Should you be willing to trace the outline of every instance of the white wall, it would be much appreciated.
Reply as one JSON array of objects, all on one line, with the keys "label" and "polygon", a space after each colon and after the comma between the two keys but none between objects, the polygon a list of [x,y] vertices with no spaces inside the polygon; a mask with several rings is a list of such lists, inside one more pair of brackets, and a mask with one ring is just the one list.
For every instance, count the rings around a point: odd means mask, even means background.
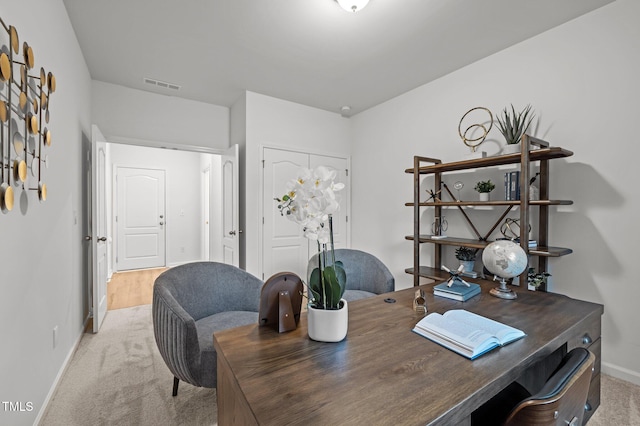
[{"label": "white wall", "polygon": [[262,194],[262,147],[267,146],[286,148],[295,148],[314,153],[348,157],[350,150],[350,121],[337,114],[251,92],[246,92],[246,131],[244,187],[245,191],[244,204],[244,223],[246,270],[260,278],[262,270],[260,253],[262,244]]},{"label": "white wall", "polygon": [[[457,135],[458,122],[466,111],[475,106],[486,106],[496,113],[513,102],[519,108],[531,102],[540,120],[534,134],[556,145],[574,151],[575,155],[565,160],[553,160],[551,167],[551,197],[574,200],[574,205],[551,209],[550,244],[574,248],[574,254],[550,261],[552,291],[605,305],[602,336],[603,371],[640,384],[640,335],[635,328],[639,321],[640,287],[636,286],[635,247],[640,229],[637,218],[640,205],[634,165],[640,156],[637,130],[634,125],[640,116],[638,73],[640,66],[640,28],[637,24],[640,8],[638,0],[619,0],[609,5],[353,117],[352,182],[352,240],[354,246],[364,246],[376,251],[393,272],[398,287],[410,287],[412,278],[402,271],[412,263],[412,243],[403,239],[412,232],[412,209],[403,205],[412,199],[412,177],[403,171],[412,166],[413,154],[434,157],[447,161],[462,159],[467,150]],[[493,140],[482,147],[494,153],[501,136],[497,130],[492,130]],[[463,177],[469,187],[473,186],[477,176]],[[376,187],[381,197],[370,197],[372,185]]]},{"label": "white wall", "polygon": [[[61,0],[30,0],[18,1],[0,0],[1,16],[5,23],[17,27],[21,44],[26,40],[34,51],[35,65],[55,74],[58,88],[50,100],[50,122],[48,126],[52,133],[52,146],[45,150],[51,161],[51,167],[43,171],[43,180],[48,186],[48,199],[43,204],[39,202],[35,191],[24,191],[16,186],[16,205],[12,212],[0,215],[0,333],[3,339],[0,354],[0,393],[2,401],[32,403],[33,411],[9,412],[0,406],[0,424],[32,425],[40,411],[65,361],[78,340],[88,313],[86,283],[82,273],[83,229],[82,180],[81,165],[83,140],[90,140],[90,76]],[[6,32],[0,30],[0,43],[8,45]],[[58,325],[58,342],[54,348],[53,329]]]},{"label": "white wall", "polygon": [[223,149],[229,147],[229,109],[225,107],[138,90],[93,80],[92,85],[92,122],[98,125],[107,140],[112,141],[117,137],[204,147],[218,149]]},{"label": "white wall", "polygon": [[[207,157],[211,155],[192,152],[118,144],[110,144],[112,171],[115,175],[118,167],[133,167],[165,170],[166,240],[166,266],[173,266],[202,259],[202,245],[201,230],[202,204],[201,157]],[[114,189],[112,201],[113,205],[117,207],[117,195]],[[113,223],[114,239],[116,238],[117,223]],[[114,270],[119,270],[116,265]]]}]

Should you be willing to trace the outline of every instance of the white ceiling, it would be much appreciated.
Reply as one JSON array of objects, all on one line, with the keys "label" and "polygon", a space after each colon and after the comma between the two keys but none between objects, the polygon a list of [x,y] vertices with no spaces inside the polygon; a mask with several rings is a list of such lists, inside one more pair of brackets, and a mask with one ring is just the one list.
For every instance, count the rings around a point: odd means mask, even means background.
[{"label": "white ceiling", "polygon": [[[362,111],[606,4],[611,0],[371,0],[367,8],[355,14],[344,11],[332,0],[63,0],[93,79],[139,89],[230,107],[247,90],[339,113],[342,105],[352,106],[351,114]],[[182,86],[179,91],[152,86],[143,82],[145,77]]]}]

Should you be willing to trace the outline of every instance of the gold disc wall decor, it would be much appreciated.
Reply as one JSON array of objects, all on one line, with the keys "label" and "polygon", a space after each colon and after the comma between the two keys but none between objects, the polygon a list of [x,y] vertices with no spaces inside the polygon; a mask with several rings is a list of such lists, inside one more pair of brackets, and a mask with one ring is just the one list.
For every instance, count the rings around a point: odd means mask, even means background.
[{"label": "gold disc wall decor", "polygon": [[14,26],[10,26],[10,31],[9,29],[10,35],[10,40],[14,53],[18,54],[19,52],[19,39],[17,31],[15,27]]},{"label": "gold disc wall decor", "polygon": [[14,205],[14,195],[13,188],[5,182],[0,185],[0,208],[3,212],[7,212],[12,210]]},{"label": "gold disc wall decor", "polygon": [[52,72],[49,72],[48,75],[48,83],[49,89],[51,93],[55,92],[56,88],[56,79]]},{"label": "gold disc wall decor", "polygon": [[7,121],[7,105],[5,101],[4,100],[0,100],[0,122],[4,123],[5,122]]},{"label": "gold disc wall decor", "polygon": [[[52,138],[50,129],[43,126],[43,122],[50,123],[50,96],[56,89],[56,80],[54,74],[43,67],[36,68],[34,49],[27,41],[20,41],[15,27],[6,24],[0,16],[0,31],[5,30],[8,35],[8,46],[4,46],[0,52],[0,84],[0,110],[0,211],[5,214],[14,208],[15,191],[22,191],[21,198],[29,191],[37,192],[38,199],[43,202],[47,197],[47,188],[41,173],[50,166],[46,149],[51,146]],[[33,181],[30,185],[28,179]]]},{"label": "gold disc wall decor", "polygon": [[35,63],[33,50],[32,50],[31,46],[29,46],[27,42],[23,42],[23,54],[25,62],[25,66],[29,69],[33,68]]},{"label": "gold disc wall decor", "polygon": [[0,55],[0,80],[5,81],[6,81],[10,80],[11,76],[11,65],[10,60],[7,54],[3,52]]},{"label": "gold disc wall decor", "polygon": [[47,197],[47,188],[45,183],[39,182],[38,187],[38,194],[40,201],[45,201]]},{"label": "gold disc wall decor", "polygon": [[51,132],[45,127],[43,132],[44,140],[46,146],[51,146]]},{"label": "gold disc wall decor", "polygon": [[16,181],[25,182],[27,178],[27,165],[25,161],[21,159],[17,158],[14,162],[14,180]]}]

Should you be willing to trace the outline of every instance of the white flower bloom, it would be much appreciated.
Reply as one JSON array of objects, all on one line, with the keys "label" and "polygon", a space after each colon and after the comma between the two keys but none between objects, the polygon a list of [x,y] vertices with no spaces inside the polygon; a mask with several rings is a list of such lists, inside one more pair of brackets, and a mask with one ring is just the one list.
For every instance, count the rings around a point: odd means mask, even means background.
[{"label": "white flower bloom", "polygon": [[286,183],[286,196],[290,199],[279,206],[283,215],[286,213],[287,218],[303,226],[305,237],[325,244],[330,241],[330,233],[328,223],[328,217],[339,210],[339,204],[334,193],[345,188],[345,184],[334,182],[338,171],[325,166],[320,166],[314,169],[301,168],[298,172],[296,178]]}]

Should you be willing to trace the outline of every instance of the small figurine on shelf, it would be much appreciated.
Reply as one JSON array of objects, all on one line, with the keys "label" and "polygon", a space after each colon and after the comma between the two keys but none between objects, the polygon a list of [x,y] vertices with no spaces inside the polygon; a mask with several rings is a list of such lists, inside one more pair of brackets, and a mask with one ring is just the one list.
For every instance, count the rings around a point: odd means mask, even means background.
[{"label": "small figurine on shelf", "polygon": [[481,181],[477,182],[474,188],[479,194],[480,200],[481,201],[489,201],[489,193],[493,190],[495,189],[495,184],[490,181],[492,180],[489,180],[485,181]]},{"label": "small figurine on shelf", "polygon": [[440,195],[442,190],[435,191],[431,189],[426,191],[430,196],[429,197],[426,201],[427,202],[433,201],[434,202],[440,202],[441,200]]}]

